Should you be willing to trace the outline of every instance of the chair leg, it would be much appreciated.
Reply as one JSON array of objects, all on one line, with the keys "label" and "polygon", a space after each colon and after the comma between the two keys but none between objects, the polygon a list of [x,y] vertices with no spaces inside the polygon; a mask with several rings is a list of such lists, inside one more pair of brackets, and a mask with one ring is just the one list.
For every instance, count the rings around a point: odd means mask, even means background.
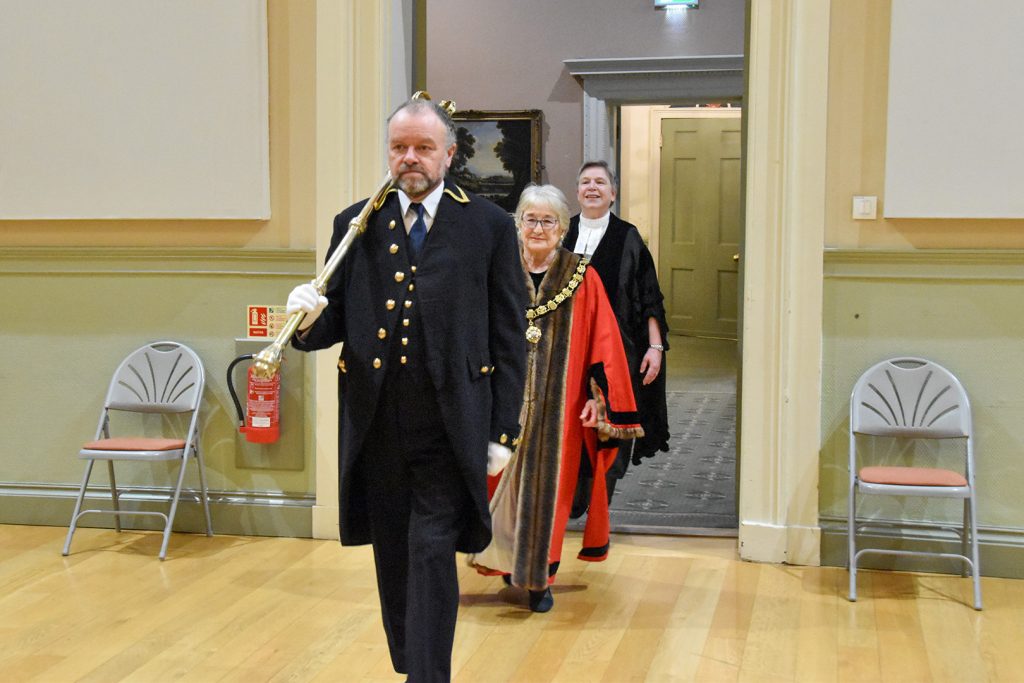
[{"label": "chair leg", "polygon": [[[963,498],[963,521],[961,529],[961,554],[965,557],[969,557],[968,551],[970,543],[970,537],[969,533],[970,525],[970,515],[969,498]],[[967,577],[970,570],[966,562],[961,564],[962,569],[961,574],[962,577]]]},{"label": "chair leg", "polygon": [[975,499],[972,492],[971,496],[968,500],[971,551],[974,598],[974,608],[979,611],[982,610],[982,603],[980,579],[980,562],[977,532],[976,512]]},{"label": "chair leg", "polygon": [[855,511],[855,484],[851,484],[848,497],[848,560],[849,582],[849,592],[848,601],[855,602],[857,598],[856,591],[856,547],[855,536],[856,532]]},{"label": "chair leg", "polygon": [[77,498],[65,543],[62,552],[63,557],[69,554],[73,535],[77,526],[77,522],[82,506],[86,489],[91,473],[94,464],[94,460],[89,460],[86,465],[84,477]]},{"label": "chair leg", "polygon": [[158,559],[165,560],[167,549],[174,519],[179,500],[184,478],[186,461],[187,456],[183,456],[180,462],[179,470],[179,474],[173,496],[163,536],[163,539]]},{"label": "chair leg", "polygon": [[201,487],[201,500],[205,517],[207,535],[209,538],[213,536],[211,517],[209,506],[208,490],[205,473],[205,467],[201,451],[197,445],[195,449]]},{"label": "chair leg", "polygon": [[119,512],[119,501],[114,470],[114,465],[112,460],[108,460],[108,471],[112,500],[112,505],[114,512],[115,529],[119,533],[122,531]]}]

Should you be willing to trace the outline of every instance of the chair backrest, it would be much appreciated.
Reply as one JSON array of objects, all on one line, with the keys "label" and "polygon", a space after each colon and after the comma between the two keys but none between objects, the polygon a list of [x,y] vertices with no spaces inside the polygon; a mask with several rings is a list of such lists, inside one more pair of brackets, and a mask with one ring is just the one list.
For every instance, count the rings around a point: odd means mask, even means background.
[{"label": "chair backrest", "polygon": [[148,344],[135,350],[124,359],[115,372],[108,390],[105,407],[109,409],[148,413],[181,413],[197,410],[201,400],[205,379],[203,366],[197,354],[185,345],[171,341],[162,341]]},{"label": "chair backrest", "polygon": [[943,438],[972,437],[972,426],[970,404],[966,393],[958,379],[946,369],[932,361],[911,357],[898,357],[879,362],[863,373],[852,391],[850,405],[850,429],[852,433],[880,436],[922,438]]}]

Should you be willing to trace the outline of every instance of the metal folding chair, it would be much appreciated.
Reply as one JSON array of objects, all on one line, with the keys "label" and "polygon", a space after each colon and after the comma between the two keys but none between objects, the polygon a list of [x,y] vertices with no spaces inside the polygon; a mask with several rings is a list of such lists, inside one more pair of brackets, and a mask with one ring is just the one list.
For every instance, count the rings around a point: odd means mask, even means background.
[{"label": "metal folding chair", "polygon": [[[80,488],[62,554],[69,555],[73,535],[81,517],[88,514],[109,514],[114,516],[116,531],[121,532],[121,516],[155,516],[164,519],[163,539],[158,558],[165,559],[175,514],[181,495],[187,461],[193,457],[197,462],[201,487],[199,498],[204,510],[207,536],[213,536],[204,464],[199,444],[199,411],[204,385],[204,369],[199,357],[188,346],[172,341],[162,341],[145,345],[129,354],[116,370],[110,383],[94,440],[83,445],[77,457],[87,461],[83,480]],[[156,462],[175,461],[179,463],[177,480],[170,498],[170,512],[121,510],[114,471],[114,461]],[[163,419],[164,426],[187,421],[187,428],[183,437],[172,435],[165,437],[112,435],[111,414],[117,411],[172,415],[181,415],[185,420]],[[107,461],[112,509],[82,509],[93,467],[97,461]]]},{"label": "metal folding chair", "polygon": [[[954,375],[936,363],[921,358],[903,357],[882,361],[864,372],[853,389],[850,404],[848,532],[849,554],[849,601],[856,601],[856,578],[858,562],[864,554],[924,556],[958,559],[972,573],[975,609],[982,609],[976,514],[974,443],[970,404],[965,390]],[[876,526],[915,527],[915,520],[857,520],[857,496],[908,496],[963,499],[963,518],[960,528],[946,527],[961,540],[960,553],[878,548],[857,548],[857,533]],[[913,460],[900,464],[869,462],[866,452],[858,459],[858,436],[883,437],[894,439],[937,440],[959,439],[964,442],[962,467],[955,469],[927,466]]]}]

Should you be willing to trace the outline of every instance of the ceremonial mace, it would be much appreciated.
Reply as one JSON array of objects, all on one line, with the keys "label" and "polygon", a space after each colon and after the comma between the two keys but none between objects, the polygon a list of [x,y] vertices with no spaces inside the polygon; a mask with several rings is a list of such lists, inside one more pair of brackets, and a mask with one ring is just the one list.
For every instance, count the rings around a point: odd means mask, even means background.
[{"label": "ceremonial mace", "polygon": [[[393,179],[389,172],[385,176],[384,180],[360,211],[349,223],[348,230],[327,261],[323,269],[311,283],[319,294],[324,295],[328,282],[358,235],[365,231],[370,216],[383,205],[384,199],[393,186]],[[279,372],[283,349],[297,331],[306,313],[300,310],[291,315],[273,343],[262,350],[254,357],[254,371],[257,376],[266,379],[271,378]],[[452,100],[442,100],[439,106],[451,117],[457,108]],[[430,94],[424,91],[416,91],[411,100],[430,100]]]}]

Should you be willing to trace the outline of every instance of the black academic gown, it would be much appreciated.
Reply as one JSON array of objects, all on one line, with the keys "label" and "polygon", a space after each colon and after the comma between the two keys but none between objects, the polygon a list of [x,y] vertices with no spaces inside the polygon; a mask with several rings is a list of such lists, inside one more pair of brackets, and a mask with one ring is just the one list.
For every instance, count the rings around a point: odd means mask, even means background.
[{"label": "black academic gown", "polygon": [[[664,365],[656,380],[646,387],[641,381],[640,364],[649,346],[648,319],[653,316],[660,326],[664,347],[668,350],[668,326],[661,292],[653,259],[637,228],[611,213],[607,229],[591,259],[591,264],[600,276],[617,319],[630,368],[639,413],[645,436],[634,443],[632,451],[633,462],[638,463],[641,458],[652,457],[659,451],[667,451],[669,438],[665,388],[666,369]],[[609,474],[620,479],[629,466],[630,448],[622,448],[619,459]],[[574,249],[579,233],[579,214],[570,220],[570,227],[563,241],[567,249]]]}]

